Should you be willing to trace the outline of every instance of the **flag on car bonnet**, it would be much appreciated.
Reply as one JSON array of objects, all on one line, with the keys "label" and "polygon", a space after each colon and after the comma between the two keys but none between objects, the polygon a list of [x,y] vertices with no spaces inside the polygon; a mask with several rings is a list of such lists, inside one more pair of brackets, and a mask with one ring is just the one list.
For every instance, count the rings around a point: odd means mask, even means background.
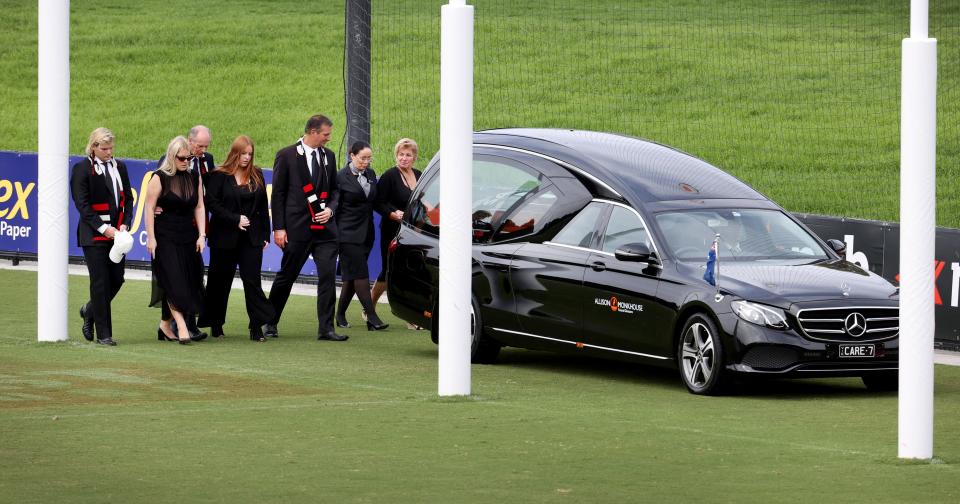
[{"label": "flag on car bonnet", "polygon": [[714,240],[707,254],[706,270],[702,278],[711,285],[716,287],[716,277],[717,255],[717,241]]}]

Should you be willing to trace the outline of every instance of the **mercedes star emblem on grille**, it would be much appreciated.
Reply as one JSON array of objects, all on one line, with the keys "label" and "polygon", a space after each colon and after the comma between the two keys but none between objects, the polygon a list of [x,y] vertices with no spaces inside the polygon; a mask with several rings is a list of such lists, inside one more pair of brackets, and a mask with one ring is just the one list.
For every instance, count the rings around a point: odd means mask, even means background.
[{"label": "mercedes star emblem on grille", "polygon": [[863,335],[866,331],[866,319],[860,312],[854,312],[847,316],[844,322],[844,327],[848,335],[857,338]]}]

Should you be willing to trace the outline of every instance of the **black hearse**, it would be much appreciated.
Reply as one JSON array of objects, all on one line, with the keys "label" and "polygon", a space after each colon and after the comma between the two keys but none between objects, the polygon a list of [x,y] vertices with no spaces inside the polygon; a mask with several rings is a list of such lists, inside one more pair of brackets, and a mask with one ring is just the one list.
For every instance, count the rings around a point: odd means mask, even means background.
[{"label": "black hearse", "polygon": [[[735,375],[772,375],[796,377],[860,376],[868,388],[896,388],[898,359],[898,287],[842,259],[842,241],[821,241],[793,216],[743,182],[704,161],[664,145],[616,134],[550,129],[502,129],[474,134],[473,197],[473,362],[492,362],[502,346],[583,353],[678,368],[683,382],[693,394],[719,394]],[[388,289],[392,312],[406,321],[430,328],[435,342],[438,305],[439,161],[434,157],[415,189],[399,232],[390,248]],[[706,276],[708,255],[716,240],[716,260]]]}]

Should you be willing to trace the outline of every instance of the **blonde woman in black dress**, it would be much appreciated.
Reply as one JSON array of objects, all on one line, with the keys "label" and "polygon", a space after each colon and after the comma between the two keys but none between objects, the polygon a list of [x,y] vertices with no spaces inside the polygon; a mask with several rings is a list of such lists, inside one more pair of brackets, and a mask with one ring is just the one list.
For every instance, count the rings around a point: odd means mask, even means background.
[{"label": "blonde woman in black dress", "polygon": [[407,138],[402,138],[397,143],[394,148],[396,165],[383,173],[377,182],[377,200],[375,204],[375,210],[381,215],[380,224],[380,240],[381,270],[372,289],[373,304],[377,302],[387,288],[386,277],[389,244],[397,234],[404,215],[404,210],[415,186],[422,173],[413,168],[418,156],[418,145],[414,140]]},{"label": "blonde woman in black dress", "polygon": [[[206,218],[200,174],[189,168],[190,151],[186,138],[177,135],[168,145],[165,158],[149,182],[146,194],[144,214],[148,236],[147,249],[151,253],[154,284],[151,306],[162,306],[162,315],[158,333],[158,340],[175,341],[186,344],[192,340],[184,319],[200,312],[203,294],[203,264],[201,253],[205,245],[206,229]],[[173,334],[170,324],[175,319],[179,334]],[[155,215],[155,209],[158,205],[164,209],[160,215]]]}]

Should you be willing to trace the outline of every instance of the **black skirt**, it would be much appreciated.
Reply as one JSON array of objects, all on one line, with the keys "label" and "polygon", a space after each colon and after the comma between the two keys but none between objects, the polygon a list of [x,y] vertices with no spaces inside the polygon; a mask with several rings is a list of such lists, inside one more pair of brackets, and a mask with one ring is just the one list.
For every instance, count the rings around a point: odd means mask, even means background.
[{"label": "black skirt", "polygon": [[342,281],[349,281],[369,278],[367,263],[367,259],[370,252],[370,247],[363,244],[341,243],[339,247],[339,254],[341,278]]}]

